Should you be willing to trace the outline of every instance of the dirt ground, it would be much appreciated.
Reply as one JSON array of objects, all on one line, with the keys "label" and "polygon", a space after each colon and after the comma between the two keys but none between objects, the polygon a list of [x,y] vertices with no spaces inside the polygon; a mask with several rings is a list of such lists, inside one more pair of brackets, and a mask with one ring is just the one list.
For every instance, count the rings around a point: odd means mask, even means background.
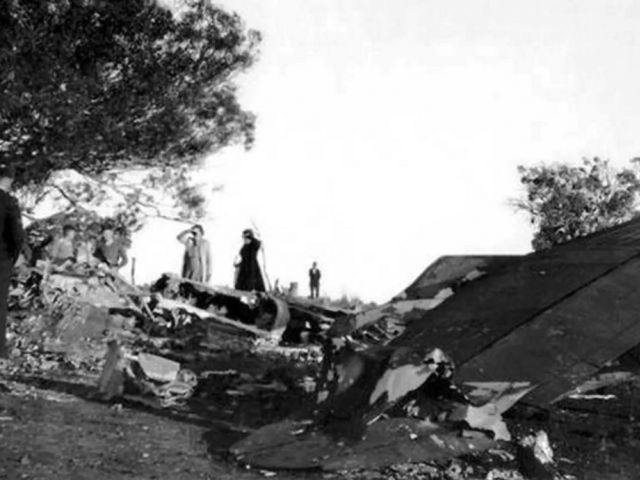
[{"label": "dirt ground", "polygon": [[[132,400],[103,401],[97,394],[95,373],[61,371],[8,373],[0,368],[0,479],[216,479],[329,479],[346,478],[350,480],[415,479],[440,479],[455,480],[485,478],[486,466],[476,466],[474,475],[453,477],[446,474],[446,468],[412,469],[327,474],[292,472],[264,472],[247,469],[235,464],[226,454],[230,446],[256,428],[294,415],[309,398],[298,382],[314,373],[314,362],[250,352],[247,345],[239,344],[232,349],[215,346],[206,350],[176,352],[174,358],[195,372],[236,370],[249,378],[267,375],[282,382],[287,388],[230,396],[231,377],[216,375],[201,381],[195,395],[184,406],[168,409]],[[516,409],[508,420],[512,433],[516,436],[540,429],[548,431],[559,470],[580,480],[637,480],[640,476],[640,461],[637,454],[640,445],[640,383],[634,383],[599,392],[616,396],[610,400],[566,401],[564,408],[556,407],[550,412],[523,412]],[[463,459],[468,464],[477,460]]]},{"label": "dirt ground", "polygon": [[[217,479],[268,479],[273,473],[248,470],[236,465],[227,458],[226,452],[229,446],[253,428],[288,413],[283,406],[292,404],[291,399],[263,399],[264,403],[256,405],[254,399],[230,409],[221,404],[214,404],[206,416],[203,411],[196,414],[193,409],[178,411],[154,409],[134,402],[109,403],[98,400],[90,384],[32,377],[19,380],[0,380],[0,478],[13,479]],[[640,445],[640,425],[623,410],[637,407],[619,403],[605,407],[594,405],[601,413],[564,411],[550,417],[513,421],[511,429],[524,431],[544,427],[548,432],[554,445],[558,465],[563,472],[585,480],[631,480],[640,478],[640,462],[636,456]],[[324,477],[344,478],[340,475],[279,472],[274,477],[282,479],[304,478],[317,479]],[[401,478],[378,472],[363,472],[348,475],[349,478]],[[626,421],[619,417],[626,414]]]},{"label": "dirt ground", "polygon": [[[0,378],[0,478],[5,479],[186,479],[248,479],[264,478],[271,474],[252,471],[236,466],[225,457],[228,447],[259,425],[289,413],[285,407],[295,404],[283,398],[276,402],[268,396],[251,399],[243,405],[224,404],[208,398],[204,401],[195,400],[186,408],[172,410],[155,408],[133,401],[105,402],[96,397],[93,379],[59,379],[34,376],[15,379]],[[278,478],[295,478],[290,475],[278,474]]]}]

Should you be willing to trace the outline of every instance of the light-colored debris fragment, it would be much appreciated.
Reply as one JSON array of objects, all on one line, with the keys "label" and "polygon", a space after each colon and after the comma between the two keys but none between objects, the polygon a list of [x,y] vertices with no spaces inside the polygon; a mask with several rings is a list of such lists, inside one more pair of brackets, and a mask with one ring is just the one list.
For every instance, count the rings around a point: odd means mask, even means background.
[{"label": "light-colored debris fragment", "polygon": [[516,470],[508,469],[500,469],[496,468],[489,471],[484,480],[525,480],[521,473]]},{"label": "light-colored debris fragment", "polygon": [[171,382],[176,379],[181,365],[178,363],[156,355],[140,353],[136,359],[143,372],[149,379],[160,382]]},{"label": "light-colored debris fragment", "polygon": [[531,448],[536,459],[543,465],[552,464],[554,460],[553,457],[553,451],[551,447],[547,433],[541,430],[536,433],[536,434],[527,436],[520,440],[520,445],[524,447]]},{"label": "light-colored debris fragment", "polygon": [[427,379],[433,374],[433,369],[425,365],[415,365],[410,364],[403,365],[394,369],[388,369],[378,381],[375,388],[370,397],[369,403],[373,404],[386,394],[386,400],[389,402],[394,402],[422,386]]},{"label": "light-colored debris fragment", "polygon": [[515,456],[511,453],[507,451],[500,449],[489,449],[488,453],[499,458],[500,460],[505,461],[511,461],[515,460]]},{"label": "light-colored debris fragment", "polygon": [[568,397],[574,400],[598,400],[602,401],[613,400],[617,398],[616,395],[610,394],[603,395],[591,394],[573,394]]},{"label": "light-colored debris fragment", "polygon": [[601,373],[590,379],[582,384],[574,390],[565,395],[572,398],[576,395],[582,395],[604,387],[632,381],[639,376],[638,372],[624,371],[616,371],[610,372]]},{"label": "light-colored debris fragment", "polygon": [[388,368],[380,378],[377,383],[370,397],[369,403],[373,404],[385,394],[387,402],[392,403],[403,397],[422,386],[429,377],[434,374],[441,364],[450,363],[450,361],[440,349],[435,349],[427,354],[421,363],[417,365],[413,363],[404,364],[394,368]]}]

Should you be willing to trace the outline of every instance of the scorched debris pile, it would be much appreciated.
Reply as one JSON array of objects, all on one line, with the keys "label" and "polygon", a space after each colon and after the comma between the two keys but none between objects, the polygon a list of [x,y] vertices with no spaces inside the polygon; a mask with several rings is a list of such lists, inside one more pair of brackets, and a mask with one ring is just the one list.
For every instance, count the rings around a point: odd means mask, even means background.
[{"label": "scorched debris pile", "polygon": [[[412,285],[386,305],[358,312],[331,308],[310,300],[208,286],[167,274],[148,288],[137,288],[115,274],[99,270],[68,271],[48,274],[36,268],[22,268],[14,278],[11,303],[19,319],[12,323],[11,343],[25,362],[20,368],[45,369],[54,361],[74,369],[81,365],[100,374],[97,388],[106,400],[131,397],[151,399],[161,408],[174,408],[206,388],[238,407],[239,399],[267,393],[297,392],[299,401],[289,401],[286,415],[256,424],[258,428],[229,449],[240,464],[265,469],[316,469],[339,472],[367,469],[385,470],[391,478],[411,464],[432,465],[441,474],[454,463],[462,467],[454,478],[562,478],[550,445],[556,432],[546,420],[558,415],[567,426],[573,422],[557,412],[594,411],[586,394],[635,380],[639,369],[640,331],[636,320],[640,305],[640,219],[606,231],[523,257],[443,257],[428,268]],[[312,375],[292,380],[269,373],[258,378],[236,370],[207,370],[198,366],[200,355],[215,335],[238,339],[246,350],[275,353],[292,362],[313,364]],[[177,352],[192,359],[187,366],[178,361]],[[547,424],[552,438],[539,429]],[[311,352],[321,352],[319,365]]]},{"label": "scorched debris pile", "polygon": [[[511,439],[523,469],[535,478],[554,478],[552,455],[542,455],[543,434],[513,436],[502,417],[503,413],[526,419],[534,412],[544,416],[562,409],[575,410],[578,401],[582,410],[594,411],[584,394],[637,378],[640,335],[636,314],[640,309],[640,219],[551,249],[520,257],[443,257],[427,269],[408,289],[386,305],[337,320],[328,332],[315,407],[302,423],[287,422],[266,427],[236,445],[233,450],[239,460],[265,468],[317,468],[336,470],[360,467],[379,467],[395,463],[436,460],[494,448]],[[537,443],[538,458],[531,467],[531,446]],[[599,427],[594,427],[593,436],[603,435]]]}]

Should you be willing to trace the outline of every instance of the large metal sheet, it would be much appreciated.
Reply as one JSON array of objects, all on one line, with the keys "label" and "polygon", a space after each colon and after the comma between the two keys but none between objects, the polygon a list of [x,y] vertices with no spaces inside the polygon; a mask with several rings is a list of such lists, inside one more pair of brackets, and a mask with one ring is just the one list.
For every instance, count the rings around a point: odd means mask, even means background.
[{"label": "large metal sheet", "polygon": [[457,378],[461,381],[527,381],[540,386],[525,398],[524,402],[540,405],[549,404],[585,381],[606,363],[618,357],[631,348],[640,343],[640,259],[636,258],[581,289],[573,295],[512,332],[467,362],[459,368]]},{"label": "large metal sheet", "polygon": [[465,286],[446,302],[412,323],[391,345],[408,346],[427,350],[438,347],[446,351],[460,367],[458,378],[462,381],[532,381],[541,385],[526,398],[531,404],[546,405],[577,386],[604,365],[640,342],[640,298],[640,260],[634,257],[640,255],[640,219],[544,251],[531,254]]},{"label": "large metal sheet", "polygon": [[616,268],[640,252],[640,242],[634,246],[613,248],[604,245],[597,248],[582,244],[580,249],[559,247],[525,257],[516,264],[470,283],[435,309],[424,314],[421,320],[414,321],[401,336],[391,344],[423,348],[443,348],[459,364],[465,363],[514,330]]},{"label": "large metal sheet", "polygon": [[477,256],[444,256],[439,258],[428,267],[404,292],[407,298],[412,299],[422,299],[431,298],[438,294],[440,290],[451,286],[471,272],[476,269],[485,272],[491,272],[518,261],[522,256]]}]

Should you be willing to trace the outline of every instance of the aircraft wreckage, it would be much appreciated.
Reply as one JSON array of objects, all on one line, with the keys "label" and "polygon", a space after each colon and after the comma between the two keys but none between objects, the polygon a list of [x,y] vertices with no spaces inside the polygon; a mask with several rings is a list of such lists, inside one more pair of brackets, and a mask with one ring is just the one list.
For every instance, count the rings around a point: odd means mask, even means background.
[{"label": "aircraft wreckage", "polygon": [[635,353],[640,343],[640,324],[636,321],[640,305],[640,219],[542,251],[523,256],[479,256],[443,257],[434,263],[400,295],[376,309],[340,318],[328,330],[324,348],[324,363],[313,409],[300,414],[300,419],[264,427],[235,445],[231,451],[239,461],[263,468],[321,468],[327,470],[386,465],[391,462],[436,460],[491,448],[494,442],[511,439],[501,415],[518,403],[544,409],[574,394],[629,379],[614,364],[640,369]]}]

